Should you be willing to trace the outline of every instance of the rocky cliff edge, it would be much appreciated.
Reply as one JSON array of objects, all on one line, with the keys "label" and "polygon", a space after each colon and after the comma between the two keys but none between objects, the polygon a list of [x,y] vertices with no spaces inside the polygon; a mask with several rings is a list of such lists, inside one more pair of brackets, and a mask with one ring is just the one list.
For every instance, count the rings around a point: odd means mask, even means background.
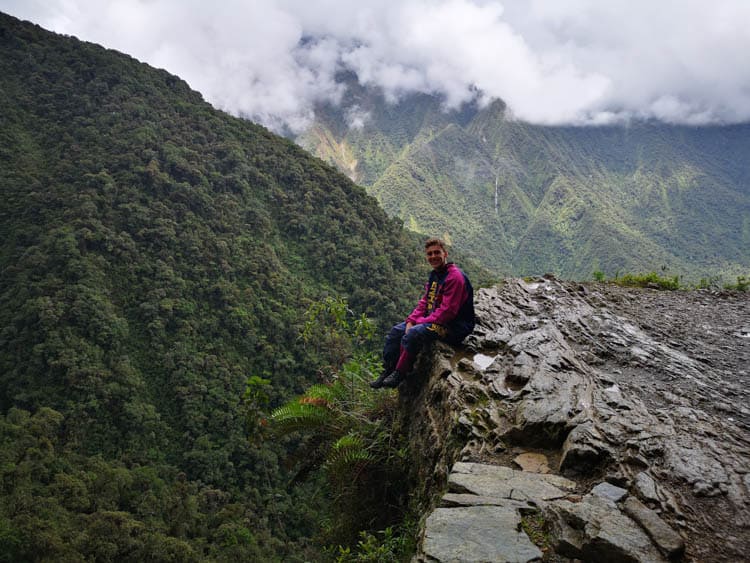
[{"label": "rocky cliff edge", "polygon": [[420,357],[415,374],[399,388],[404,423],[417,456],[413,476],[422,488],[416,493],[428,504],[417,561],[742,561],[750,551],[750,349],[750,296],[746,293],[628,289],[611,284],[575,284],[547,276],[531,281],[514,279],[475,293],[478,327],[459,350],[442,344]]}]

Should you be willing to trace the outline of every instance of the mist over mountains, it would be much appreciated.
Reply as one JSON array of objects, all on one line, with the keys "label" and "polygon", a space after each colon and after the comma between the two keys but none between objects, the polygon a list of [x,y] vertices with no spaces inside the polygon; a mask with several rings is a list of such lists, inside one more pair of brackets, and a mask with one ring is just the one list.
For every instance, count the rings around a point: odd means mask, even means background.
[{"label": "mist over mountains", "polygon": [[278,132],[286,126],[298,134],[312,122],[314,105],[326,101],[336,103],[344,93],[335,74],[354,71],[364,86],[381,88],[391,102],[418,93],[443,95],[448,106],[456,108],[480,92],[485,102],[502,98],[522,120],[537,124],[613,124],[635,119],[655,119],[676,124],[742,123],[750,119],[750,69],[745,60],[750,47],[747,23],[750,19],[750,5],[743,0],[668,2],[656,4],[648,0],[457,0],[361,0],[353,4],[336,0],[276,0],[228,1],[215,4],[169,0],[142,2],[101,2],[97,0],[0,0],[0,9],[49,29],[114,48],[181,77],[217,108],[257,121]]},{"label": "mist over mountains", "polygon": [[596,270],[611,276],[627,271],[665,271],[691,280],[723,274],[730,277],[748,272],[750,260],[750,124],[697,127],[670,125],[654,121],[635,121],[626,126],[540,126],[518,121],[499,99],[485,107],[469,103],[456,110],[446,110],[441,97],[418,93],[391,104],[377,88],[361,87],[353,75],[342,75],[348,92],[340,105],[326,104],[316,108],[316,123],[297,140],[323,159],[333,163],[375,195],[388,212],[401,218],[406,226],[421,233],[439,233],[489,267],[504,274],[525,275],[552,272],[566,277],[587,278]]}]

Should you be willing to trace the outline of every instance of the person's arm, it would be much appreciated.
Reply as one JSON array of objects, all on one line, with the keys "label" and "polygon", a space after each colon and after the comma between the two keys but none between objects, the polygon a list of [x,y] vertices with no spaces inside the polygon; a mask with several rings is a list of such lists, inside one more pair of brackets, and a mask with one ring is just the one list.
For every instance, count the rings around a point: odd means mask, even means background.
[{"label": "person's arm", "polygon": [[425,285],[425,290],[422,297],[413,311],[406,317],[407,328],[411,328],[409,325],[419,324],[419,320],[424,314],[427,307],[427,298],[429,291],[429,283]]},{"label": "person's arm", "polygon": [[432,312],[426,317],[418,319],[420,323],[435,323],[441,325],[446,325],[451,321],[457,317],[462,305],[468,296],[464,277],[460,270],[454,270],[449,274],[444,283],[443,290],[443,294],[440,306]]}]

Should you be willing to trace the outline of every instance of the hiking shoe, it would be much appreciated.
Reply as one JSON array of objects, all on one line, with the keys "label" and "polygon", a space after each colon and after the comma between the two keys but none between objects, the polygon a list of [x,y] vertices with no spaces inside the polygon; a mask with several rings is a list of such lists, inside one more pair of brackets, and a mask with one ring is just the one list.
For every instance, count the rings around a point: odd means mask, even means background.
[{"label": "hiking shoe", "polygon": [[387,378],[389,376],[389,372],[386,370],[384,370],[379,377],[375,380],[369,383],[370,387],[374,389],[378,389],[382,387],[384,382]]},{"label": "hiking shoe", "polygon": [[383,381],[381,386],[387,388],[394,388],[398,387],[400,383],[404,380],[404,375],[398,371],[394,369]]}]

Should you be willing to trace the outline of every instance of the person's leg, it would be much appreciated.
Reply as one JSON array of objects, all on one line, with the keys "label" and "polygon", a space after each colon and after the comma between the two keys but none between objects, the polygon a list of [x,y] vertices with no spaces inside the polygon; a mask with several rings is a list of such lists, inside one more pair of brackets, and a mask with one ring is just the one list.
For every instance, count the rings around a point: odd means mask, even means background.
[{"label": "person's leg", "polygon": [[393,326],[386,336],[383,352],[383,371],[379,377],[370,383],[370,386],[375,389],[382,387],[382,383],[386,378],[395,368],[399,357],[401,346],[401,341],[405,333],[406,323],[403,322]]},{"label": "person's leg", "polygon": [[402,342],[406,329],[406,324],[404,321],[393,326],[386,336],[383,352],[383,366],[385,371],[389,372],[395,369],[400,353]]},{"label": "person's leg", "polygon": [[411,328],[404,336],[401,340],[401,348],[399,357],[394,372],[382,382],[384,387],[396,387],[412,369],[417,355],[424,345],[437,339],[445,332],[442,326],[431,324],[418,324]]},{"label": "person's leg", "polygon": [[396,367],[396,369],[404,375],[408,374],[412,369],[417,355],[424,345],[435,340],[440,336],[442,327],[432,324],[418,324],[411,328],[404,336],[401,341],[401,352]]}]

